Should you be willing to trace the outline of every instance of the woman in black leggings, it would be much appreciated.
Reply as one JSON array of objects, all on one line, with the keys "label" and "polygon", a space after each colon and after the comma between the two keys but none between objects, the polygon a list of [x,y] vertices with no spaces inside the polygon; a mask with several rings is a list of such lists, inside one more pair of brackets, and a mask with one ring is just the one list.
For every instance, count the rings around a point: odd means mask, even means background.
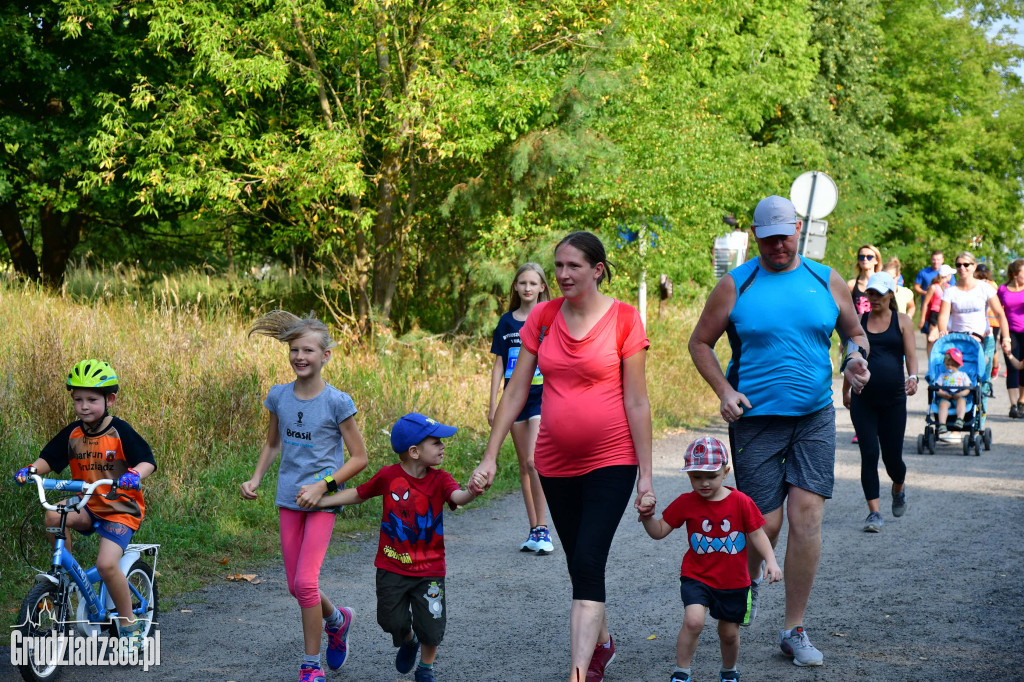
[{"label": "woman in black leggings", "polygon": [[[864,527],[864,532],[880,532],[883,525],[879,502],[880,487],[878,469],[879,450],[888,475],[892,481],[892,513],[894,517],[902,516],[907,506],[905,484],[906,466],[901,457],[906,423],[906,397],[916,392],[918,383],[913,324],[909,316],[898,312],[894,298],[895,282],[888,273],[881,272],[870,276],[866,289],[871,309],[860,318],[871,348],[868,361],[871,379],[860,394],[852,394],[849,384],[844,381],[843,402],[850,410],[861,454],[861,480],[869,511]],[[908,376],[904,381],[903,368],[904,363]]]}]

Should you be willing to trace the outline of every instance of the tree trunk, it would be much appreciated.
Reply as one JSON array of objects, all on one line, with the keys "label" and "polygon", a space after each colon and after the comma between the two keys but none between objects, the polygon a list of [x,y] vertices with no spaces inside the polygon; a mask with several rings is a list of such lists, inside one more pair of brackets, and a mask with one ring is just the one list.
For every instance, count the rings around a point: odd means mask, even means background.
[{"label": "tree trunk", "polygon": [[79,243],[84,222],[84,216],[80,210],[65,214],[52,211],[52,206],[48,204],[40,210],[40,221],[42,241],[42,279],[47,285],[56,288],[63,283],[67,266],[74,248]]},{"label": "tree trunk", "polygon": [[354,268],[356,275],[356,304],[357,316],[360,324],[364,329],[368,329],[371,309],[370,289],[370,275],[371,263],[366,236],[362,223],[363,213],[360,194],[350,194],[349,199],[351,208],[354,218],[355,230],[355,247]]},{"label": "tree trunk", "polygon": [[398,150],[392,150],[385,153],[381,169],[377,178],[377,210],[373,227],[373,234],[376,250],[374,255],[373,274],[373,305],[384,320],[389,319],[399,267],[401,262],[401,235],[396,226],[395,214],[398,195],[396,183],[401,167],[401,162]]},{"label": "tree trunk", "polygon": [[233,219],[230,215],[226,220],[224,229],[225,251],[227,270],[230,275],[234,275],[235,271],[235,264],[233,244]]},{"label": "tree trunk", "polygon": [[0,204],[0,230],[7,245],[15,271],[22,277],[35,281],[40,281],[39,265],[35,254],[27,240],[20,218],[20,212],[16,203],[12,200]]}]

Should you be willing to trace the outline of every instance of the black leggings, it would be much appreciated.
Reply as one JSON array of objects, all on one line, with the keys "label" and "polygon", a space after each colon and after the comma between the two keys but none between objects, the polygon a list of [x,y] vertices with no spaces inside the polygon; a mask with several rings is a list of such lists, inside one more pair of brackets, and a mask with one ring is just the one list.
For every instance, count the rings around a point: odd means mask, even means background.
[{"label": "black leggings", "polygon": [[880,486],[878,472],[879,449],[888,477],[896,484],[904,484],[907,469],[902,457],[902,452],[907,418],[905,398],[889,402],[879,403],[872,400],[867,400],[854,393],[851,398],[850,413],[858,439],[858,443],[861,455],[861,481],[866,500],[871,500],[880,498]]},{"label": "black leggings", "polygon": [[566,477],[539,476],[559,540],[565,552],[572,585],[573,600],[586,600],[604,603],[606,599],[605,584],[605,569],[608,555],[615,532],[631,496],[637,473],[637,465],[616,465],[596,469],[580,476]]},{"label": "black leggings", "polygon": [[[1008,358],[1006,358],[1006,385],[1007,389],[1015,389],[1024,385],[1024,370],[1018,370],[1010,363]],[[1017,332],[1010,330],[1011,345],[1011,355],[1018,360],[1024,359],[1024,332]],[[1024,397],[1019,397],[1018,400],[1024,400]],[[1004,359],[1006,355],[1004,352]]]}]

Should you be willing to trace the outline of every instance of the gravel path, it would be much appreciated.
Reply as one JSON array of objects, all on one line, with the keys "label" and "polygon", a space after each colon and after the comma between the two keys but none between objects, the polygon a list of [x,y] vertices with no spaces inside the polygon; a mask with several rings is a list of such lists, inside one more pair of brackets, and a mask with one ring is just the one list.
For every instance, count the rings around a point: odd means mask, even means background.
[{"label": "gravel path", "polygon": [[[889,514],[887,478],[882,470],[884,532],[867,535],[860,530],[867,512],[859,482],[859,459],[847,410],[839,408],[835,498],[826,504],[822,559],[805,624],[814,644],[826,655],[824,668],[798,670],[775,645],[783,611],[783,588],[779,583],[764,589],[757,623],[744,631],[739,663],[744,682],[781,679],[849,681],[888,680],[1024,679],[1024,543],[1017,528],[1024,516],[1024,421],[1007,419],[1008,401],[999,379],[989,422],[994,434],[993,449],[979,458],[962,456],[959,444],[941,447],[935,456],[916,455],[916,436],[923,428],[924,398],[911,398],[905,452],[910,511],[898,520]],[[560,552],[542,558],[515,551],[525,535],[526,520],[518,494],[490,499],[487,506],[447,515],[445,524],[448,559],[448,631],[437,662],[438,679],[446,682],[563,680],[567,666],[569,584]],[[160,617],[162,664],[146,673],[131,669],[72,669],[64,680],[295,680],[301,649],[297,607],[287,592],[281,566],[268,566],[259,585],[224,582],[180,597]],[[608,614],[618,653],[605,678],[609,682],[667,680],[674,663],[675,638],[683,615],[676,582],[684,541],[680,531],[659,542],[649,539],[630,512],[623,519],[608,563]],[[338,601],[357,610],[349,663],[327,680],[376,681],[411,680],[395,673],[390,639],[376,626],[373,583],[375,536],[345,541],[346,551],[328,559],[322,574],[323,587]],[[684,446],[703,431],[662,437],[655,445],[655,486],[663,505],[690,487],[679,470]],[[709,618],[694,661],[695,680],[715,680],[720,660],[715,625]],[[17,679],[6,647],[0,647],[0,680]],[[705,432],[724,438],[724,428],[714,427]],[[776,556],[784,557],[785,528]]]}]

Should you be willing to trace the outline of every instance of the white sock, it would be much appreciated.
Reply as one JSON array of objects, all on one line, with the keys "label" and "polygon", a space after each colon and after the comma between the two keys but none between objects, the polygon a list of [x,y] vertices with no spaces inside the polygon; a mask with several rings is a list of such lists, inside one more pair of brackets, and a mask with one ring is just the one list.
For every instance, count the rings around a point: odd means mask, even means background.
[{"label": "white sock", "polygon": [[326,618],[326,622],[327,626],[333,629],[341,627],[344,623],[344,614],[339,608],[335,607],[334,612]]}]

